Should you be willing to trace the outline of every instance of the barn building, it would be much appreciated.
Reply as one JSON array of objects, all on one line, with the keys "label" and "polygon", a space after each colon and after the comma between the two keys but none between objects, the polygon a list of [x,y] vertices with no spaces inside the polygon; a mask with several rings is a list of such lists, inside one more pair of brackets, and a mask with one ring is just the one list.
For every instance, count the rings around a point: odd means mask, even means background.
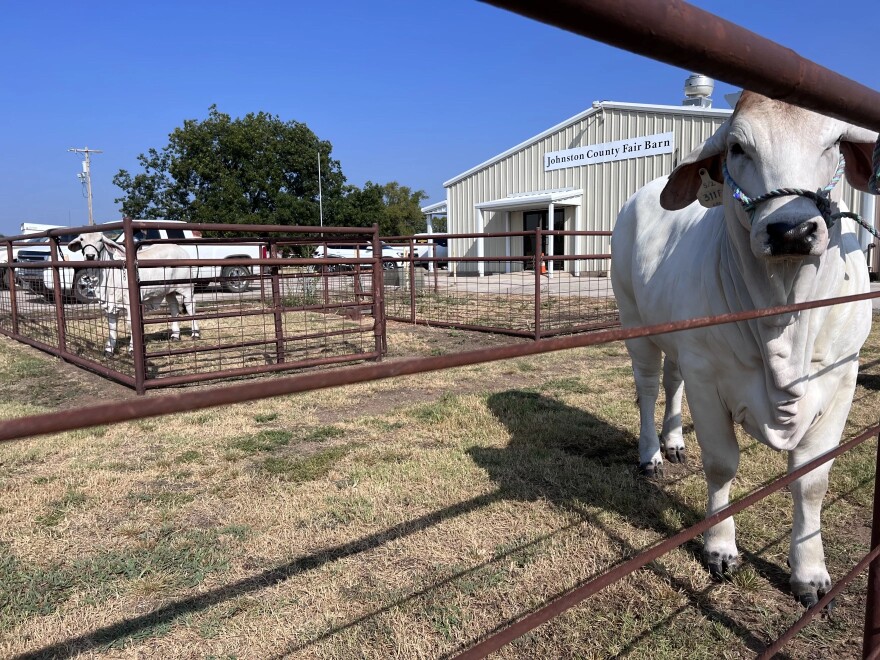
[{"label": "barn building", "polygon": [[[446,212],[448,233],[488,234],[543,229],[585,231],[611,231],[620,207],[639,188],[654,178],[670,173],[680,159],[704,141],[733,113],[731,109],[711,108],[712,80],[695,74],[687,79],[684,104],[675,106],[602,101],[594,102],[588,109],[487,160],[444,182],[446,201],[430,206],[431,213]],[[480,257],[488,260],[458,263],[457,273],[485,274],[516,271],[531,267],[528,261],[503,261],[507,255],[532,256],[538,251],[547,255],[610,254],[610,241],[607,237],[557,236],[538,248],[532,236],[491,237],[450,240],[449,250],[452,257]],[[555,269],[572,275],[604,274],[609,267],[606,260],[556,260]],[[873,216],[873,201],[844,184],[844,199],[852,210],[866,210]]]}]

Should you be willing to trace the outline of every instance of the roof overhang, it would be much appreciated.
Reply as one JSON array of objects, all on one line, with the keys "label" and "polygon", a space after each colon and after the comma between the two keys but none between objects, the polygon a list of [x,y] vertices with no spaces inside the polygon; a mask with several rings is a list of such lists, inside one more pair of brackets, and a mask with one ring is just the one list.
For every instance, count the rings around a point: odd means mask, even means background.
[{"label": "roof overhang", "polygon": [[422,213],[427,215],[446,214],[447,212],[447,201],[444,200],[430,205],[425,206],[420,209]]},{"label": "roof overhang", "polygon": [[538,207],[544,207],[550,204],[576,206],[581,204],[583,192],[579,189],[569,188],[567,189],[539,191],[512,195],[505,198],[476,203],[475,207],[482,210],[526,210]]}]

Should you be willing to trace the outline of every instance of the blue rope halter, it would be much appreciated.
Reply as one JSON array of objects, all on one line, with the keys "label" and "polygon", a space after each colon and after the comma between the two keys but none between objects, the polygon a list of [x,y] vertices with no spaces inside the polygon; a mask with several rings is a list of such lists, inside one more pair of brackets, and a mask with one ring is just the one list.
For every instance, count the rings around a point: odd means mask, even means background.
[{"label": "blue rope halter", "polygon": [[[722,169],[726,182],[733,192],[733,197],[738,200],[749,215],[751,224],[758,205],[773,198],[785,196],[801,196],[809,198],[815,203],[829,230],[840,217],[848,217],[854,220],[874,236],[880,239],[880,233],[862,219],[857,213],[849,212],[832,213],[830,193],[841,179],[845,170],[845,159],[842,152],[839,157],[838,167],[830,182],[824,187],[815,192],[797,188],[777,188],[757,197],[753,198],[746,195],[730,175],[727,167],[726,160],[722,162]],[[868,181],[869,193],[876,195],[880,194],[880,138],[878,138],[873,151],[872,166],[872,173]]]},{"label": "blue rope halter", "polygon": [[841,152],[837,169],[829,184],[815,192],[798,188],[778,188],[756,197],[752,198],[746,195],[730,175],[725,159],[722,166],[725,180],[733,192],[733,197],[738,200],[749,215],[751,224],[758,205],[773,198],[787,196],[801,196],[809,198],[815,203],[827,226],[831,228],[840,215],[831,213],[831,204],[830,193],[840,180],[845,170],[845,158]]}]

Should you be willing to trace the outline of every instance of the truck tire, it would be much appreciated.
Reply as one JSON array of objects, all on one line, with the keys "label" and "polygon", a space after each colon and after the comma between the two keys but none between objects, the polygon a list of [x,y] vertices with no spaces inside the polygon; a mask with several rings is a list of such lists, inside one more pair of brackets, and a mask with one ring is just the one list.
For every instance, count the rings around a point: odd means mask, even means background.
[{"label": "truck tire", "polygon": [[73,281],[72,293],[75,300],[80,303],[89,304],[98,302],[98,288],[100,280],[100,274],[99,269],[83,269],[76,271]]},{"label": "truck tire", "polygon": [[221,271],[221,281],[223,289],[230,293],[245,293],[250,287],[250,281],[251,271],[248,266],[238,265],[223,267]]},{"label": "truck tire", "polygon": [[10,288],[9,279],[12,274],[13,270],[3,267],[5,268],[0,269],[0,290],[5,290]]}]

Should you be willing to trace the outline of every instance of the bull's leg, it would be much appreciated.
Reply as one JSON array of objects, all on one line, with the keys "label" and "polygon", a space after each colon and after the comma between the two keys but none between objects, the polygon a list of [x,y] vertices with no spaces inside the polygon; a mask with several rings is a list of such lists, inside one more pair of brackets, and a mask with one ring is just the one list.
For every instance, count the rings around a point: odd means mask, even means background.
[{"label": "bull's leg", "polygon": [[626,346],[631,357],[640,416],[639,453],[639,470],[647,476],[655,476],[662,468],[663,460],[654,420],[656,402],[658,397],[662,356],[660,349],[647,338],[638,338],[625,341]]},{"label": "bull's leg", "polygon": [[[129,354],[133,353],[133,337],[134,331],[131,318],[131,306],[126,295],[126,317],[128,329],[130,337],[129,345],[128,350]],[[141,311],[141,317],[143,320],[143,313],[144,311],[142,306]]]},{"label": "bull's leg", "polygon": [[[790,583],[793,595],[805,606],[810,607],[816,604],[818,600],[831,587],[831,580],[826,568],[821,531],[821,506],[827,489],[829,472],[833,461],[829,461],[793,482],[790,487],[793,503],[793,516],[789,560],[791,571]],[[845,376],[835,399],[828,410],[820,417],[794,450],[789,453],[788,462],[789,472],[837,447],[851,405],[858,365],[853,365],[851,375]]]},{"label": "bull's leg", "polygon": [[[694,422],[697,439],[701,449],[703,467],[707,484],[708,496],[707,517],[728,506],[731,484],[737,470],[739,461],[739,449],[731,417],[715,391],[705,387],[687,391],[689,406]],[[709,529],[704,535],[703,558],[712,576],[718,579],[739,564],[735,535],[735,526],[733,518],[729,517]]]},{"label": "bull's leg", "polygon": [[118,335],[118,314],[107,314],[108,330],[108,338],[105,344],[104,352],[106,357],[112,356],[115,352]]},{"label": "bull's leg", "polygon": [[667,459],[672,463],[685,463],[685,447],[682,430],[682,411],[683,381],[677,364],[669,356],[665,356],[663,366],[663,386],[665,394],[665,410],[661,434],[661,444]]},{"label": "bull's leg", "polygon": [[180,312],[178,301],[175,293],[168,293],[165,298],[171,317],[171,333],[170,337],[171,341],[180,341],[180,327],[177,318]]},{"label": "bull's leg", "polygon": [[[196,314],[195,307],[194,292],[192,288],[182,291],[182,297],[184,301],[184,304],[190,316],[194,316]],[[191,322],[191,335],[193,339],[200,339],[200,331],[198,322],[194,317]]]},{"label": "bull's leg", "polygon": [[[806,607],[812,607],[831,586],[831,580],[826,567],[821,532],[821,507],[828,483],[828,476],[832,460],[792,483],[790,488],[793,501],[793,521],[789,557],[791,572],[790,583],[793,595]],[[814,447],[804,447],[806,441],[802,441],[797,448],[789,453],[789,472],[831,448],[820,447],[817,451]]]}]

